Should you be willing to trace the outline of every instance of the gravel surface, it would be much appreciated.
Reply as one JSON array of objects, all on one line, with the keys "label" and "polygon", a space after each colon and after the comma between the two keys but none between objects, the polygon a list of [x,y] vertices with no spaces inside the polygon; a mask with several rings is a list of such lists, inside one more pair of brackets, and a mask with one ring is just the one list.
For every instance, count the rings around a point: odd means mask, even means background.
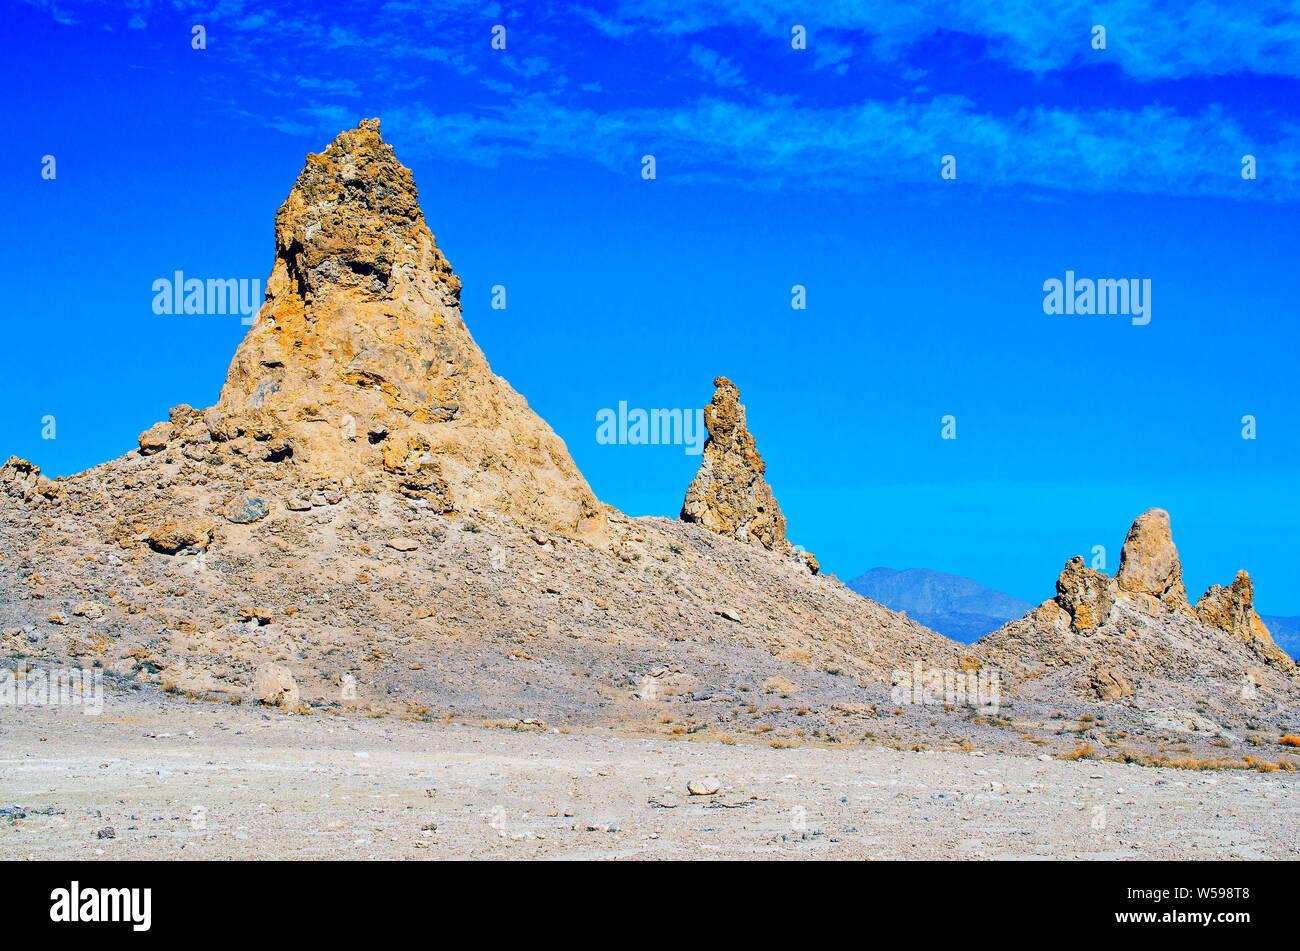
[{"label": "gravel surface", "polygon": [[554,732],[524,723],[517,729],[325,715],[300,716],[153,696],[115,696],[100,717],[83,716],[73,708],[6,707],[0,726],[0,859],[304,858],[1217,858],[1295,858],[1300,779],[1294,773],[1210,772],[984,753],[815,748],[775,749],[759,743],[629,736],[606,731]]}]

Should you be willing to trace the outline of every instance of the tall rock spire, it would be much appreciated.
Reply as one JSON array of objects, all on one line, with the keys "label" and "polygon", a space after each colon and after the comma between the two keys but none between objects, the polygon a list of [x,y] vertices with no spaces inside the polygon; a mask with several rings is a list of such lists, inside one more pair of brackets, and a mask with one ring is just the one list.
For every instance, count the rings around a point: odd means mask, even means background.
[{"label": "tall rock spire", "polygon": [[1120,590],[1134,596],[1151,598],[1165,611],[1192,614],[1182,578],[1182,569],[1177,550],[1173,542],[1169,513],[1162,509],[1152,508],[1137,518],[1130,528],[1121,552],[1120,565],[1115,580]]},{"label": "tall rock spire", "polygon": [[683,521],[700,523],[715,532],[787,554],[793,548],[785,539],[786,521],[764,476],[765,465],[757,450],[755,439],[747,429],[745,411],[739,400],[738,387],[727,378],[719,377],[714,380],[715,391],[711,404],[705,410],[705,422],[709,435],[704,447],[701,466],[688,489],[680,516]]},{"label": "tall rock spire", "polygon": [[601,527],[604,512],[558,436],[528,406],[524,398],[493,372],[463,322],[459,298],[461,285],[424,221],[413,176],[382,139],[377,118],[341,133],[322,154],[312,154],[276,218],[276,259],[259,316],[235,355],[217,405],[208,414],[215,433],[224,438],[251,437],[290,455],[304,474],[375,478],[444,511],[492,509],[564,532],[581,533]]}]

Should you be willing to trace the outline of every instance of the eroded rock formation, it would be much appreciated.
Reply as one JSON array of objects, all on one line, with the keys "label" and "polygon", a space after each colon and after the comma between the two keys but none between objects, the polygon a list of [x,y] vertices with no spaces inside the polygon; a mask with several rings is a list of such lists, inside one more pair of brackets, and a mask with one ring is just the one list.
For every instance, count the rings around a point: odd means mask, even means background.
[{"label": "eroded rock formation", "polygon": [[738,388],[725,376],[714,380],[715,390],[710,406],[705,409],[705,421],[709,435],[704,447],[701,466],[688,489],[680,516],[682,520],[699,523],[715,532],[786,554],[793,549],[785,537],[786,521],[765,478],[765,464],[757,451],[755,439],[747,429],[744,405],[740,404]]},{"label": "eroded rock formation", "polygon": [[1276,646],[1268,629],[1253,607],[1253,583],[1246,571],[1238,572],[1231,586],[1225,588],[1218,585],[1211,586],[1196,604],[1195,613],[1202,623],[1224,632],[1236,639],[1255,647],[1270,663],[1294,670],[1294,663],[1286,653]]},{"label": "eroded rock formation", "polygon": [[1120,590],[1139,599],[1152,599],[1151,608],[1172,612],[1191,613],[1182,577],[1182,569],[1177,550],[1173,543],[1169,515],[1164,509],[1152,508],[1136,519],[1129,531],[1121,552],[1120,566],[1115,579]]},{"label": "eroded rock formation", "polygon": [[1066,565],[1056,583],[1056,603],[1071,616],[1071,631],[1086,632],[1097,629],[1107,620],[1115,599],[1115,583],[1108,575],[1087,567],[1082,556],[1075,556]]},{"label": "eroded rock formation", "polygon": [[[365,120],[355,129],[342,132],[322,154],[309,155],[304,170],[276,216],[276,260],[261,312],[235,355],[217,405],[202,414],[203,425],[217,440],[239,441],[249,457],[292,460],[297,472],[312,478],[381,479],[442,512],[489,509],[572,535],[601,530],[605,514],[558,436],[505,381],[495,375],[461,319],[460,282],[436,244],[419,207],[414,179],[380,136],[379,120]],[[157,425],[141,436],[141,453],[160,452],[185,433],[175,421]]]}]

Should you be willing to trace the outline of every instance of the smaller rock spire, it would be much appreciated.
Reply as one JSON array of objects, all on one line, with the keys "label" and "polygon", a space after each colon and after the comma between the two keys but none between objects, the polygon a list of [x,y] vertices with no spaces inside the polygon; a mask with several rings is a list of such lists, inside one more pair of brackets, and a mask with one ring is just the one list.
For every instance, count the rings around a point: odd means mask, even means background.
[{"label": "smaller rock spire", "polygon": [[1195,614],[1202,623],[1227,633],[1235,639],[1254,646],[1268,661],[1287,670],[1294,670],[1294,664],[1289,656],[1276,646],[1266,626],[1253,607],[1253,583],[1247,572],[1243,570],[1238,572],[1232,586],[1225,588],[1218,585],[1212,585],[1196,604]]},{"label": "smaller rock spire", "polygon": [[1071,616],[1071,629],[1076,632],[1088,632],[1100,627],[1108,620],[1115,597],[1115,583],[1109,576],[1087,567],[1082,556],[1074,556],[1066,565],[1056,583],[1057,594],[1055,600]]},{"label": "smaller rock spire", "polygon": [[738,388],[726,376],[714,379],[715,393],[704,414],[709,435],[704,447],[701,466],[687,491],[680,518],[685,521],[699,523],[717,533],[783,553],[791,552],[792,547],[785,537],[786,521],[764,477],[765,465],[757,450],[755,439],[747,429],[744,405],[740,404]]}]

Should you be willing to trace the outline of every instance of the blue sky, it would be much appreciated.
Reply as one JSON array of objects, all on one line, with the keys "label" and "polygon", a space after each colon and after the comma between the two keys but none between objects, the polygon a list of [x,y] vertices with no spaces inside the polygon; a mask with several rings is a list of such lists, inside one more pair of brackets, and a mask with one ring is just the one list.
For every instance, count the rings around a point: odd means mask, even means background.
[{"label": "blue sky", "polygon": [[[720,373],[736,380],[793,538],[845,579],[876,565],[950,570],[1035,602],[1048,597],[1065,560],[1103,544],[1113,573],[1127,524],[1150,505],[1170,509],[1191,596],[1249,569],[1261,613],[1300,614],[1293,567],[1300,443],[1294,394],[1300,183],[1300,18],[1293,3],[1018,3],[814,4],[651,0],[628,5],[502,4],[197,4],[31,2],[11,9],[0,47],[11,109],[3,151],[5,382],[0,447],[64,475],[125,452],[174,403],[212,404],[244,327],[237,317],[154,315],[152,281],[172,275],[266,280],[273,258],[273,218],[309,153],[369,115],[415,174],[429,226],[464,282],[465,319],[494,366],[564,438],[599,497],[633,514],[675,515],[699,460],[675,446],[599,445],[594,417],[602,407],[701,407]],[[1043,313],[1044,280],[1082,276],[1152,280],[1152,321]],[[1242,155],[1256,155],[1258,178],[1242,180]],[[957,179],[940,178],[941,156],[956,156]],[[794,284],[807,287],[807,310],[790,308]],[[641,179],[642,155],[656,156],[657,179]],[[507,309],[489,307],[495,284],[507,287]],[[943,416],[957,418],[957,439],[940,439]],[[793,25],[806,27],[807,49],[791,49]],[[1240,438],[1245,414],[1257,418],[1257,439]],[[494,25],[506,26],[506,50],[491,49]],[[56,156],[56,179],[41,178],[43,155]],[[205,26],[206,49],[191,49],[193,25]],[[1106,27],[1106,50],[1091,47],[1095,24]],[[44,416],[56,417],[56,439],[42,439]]]}]

